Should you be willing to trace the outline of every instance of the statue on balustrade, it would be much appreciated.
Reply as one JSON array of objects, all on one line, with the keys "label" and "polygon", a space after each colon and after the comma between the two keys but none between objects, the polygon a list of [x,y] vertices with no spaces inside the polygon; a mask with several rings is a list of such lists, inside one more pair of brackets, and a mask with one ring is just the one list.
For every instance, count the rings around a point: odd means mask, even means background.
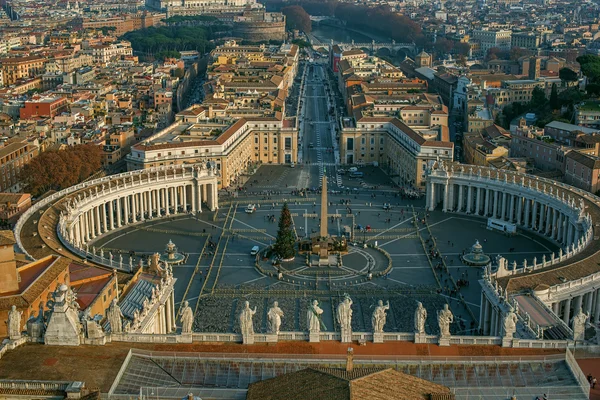
[{"label": "statue on balustrade", "polygon": [[321,327],[324,331],[326,328],[321,319],[321,315],[323,314],[323,310],[318,306],[318,301],[313,299],[312,305],[308,307],[307,314],[307,321],[308,329],[310,333],[319,333],[321,330]]},{"label": "statue on balustrade", "polygon": [[352,308],[351,310],[352,301],[348,295],[345,295],[344,300],[338,305],[337,310],[336,317],[337,315],[337,321],[340,325],[340,329],[343,333],[346,332],[351,332]]},{"label": "statue on balustrade", "polygon": [[194,320],[193,312],[190,306],[188,301],[185,301],[183,307],[181,315],[182,330],[181,333],[184,334],[188,334],[192,333],[193,322]]},{"label": "statue on balustrade", "polygon": [[440,337],[446,337],[450,336],[450,324],[454,322],[453,319],[453,315],[449,308],[448,304],[444,304],[444,309],[438,311],[437,315],[438,323],[440,331]]},{"label": "statue on balustrade", "polygon": [[257,310],[256,305],[253,311],[251,308],[247,300],[245,303],[245,308],[241,312],[239,316],[240,328],[242,335],[254,335],[253,321],[253,317]]},{"label": "statue on balustrade", "polygon": [[504,338],[508,339],[512,339],[514,334],[516,331],[516,325],[518,321],[518,318],[512,306],[509,306],[509,310],[505,317],[503,322],[504,332]]},{"label": "statue on balustrade", "polygon": [[585,338],[585,334],[586,322],[589,316],[583,312],[580,307],[577,314],[573,317],[572,322],[573,335],[573,339],[577,341],[583,341]]},{"label": "statue on balustrade", "polygon": [[414,316],[414,325],[415,333],[420,334],[425,334],[425,325],[427,317],[427,311],[423,306],[421,302],[418,302],[418,305],[415,311]]},{"label": "statue on balustrade", "polygon": [[18,311],[16,305],[12,305],[10,310],[8,314],[8,319],[6,322],[8,329],[8,333],[9,339],[13,340],[21,338],[21,318],[23,313],[22,311]]},{"label": "statue on balustrade", "polygon": [[386,305],[384,305],[382,300],[379,300],[377,305],[372,315],[372,324],[374,333],[382,333],[385,325],[387,316],[385,312],[391,308],[388,300],[386,303]]},{"label": "statue on balustrade", "polygon": [[117,300],[115,297],[112,301],[110,306],[107,311],[106,315],[111,327],[111,333],[119,333],[123,332],[122,319],[124,317],[118,304],[117,305]]},{"label": "statue on balustrade", "polygon": [[282,320],[284,313],[278,305],[277,301],[273,302],[273,307],[270,308],[267,314],[268,320],[268,332],[272,334],[279,334],[280,329]]}]

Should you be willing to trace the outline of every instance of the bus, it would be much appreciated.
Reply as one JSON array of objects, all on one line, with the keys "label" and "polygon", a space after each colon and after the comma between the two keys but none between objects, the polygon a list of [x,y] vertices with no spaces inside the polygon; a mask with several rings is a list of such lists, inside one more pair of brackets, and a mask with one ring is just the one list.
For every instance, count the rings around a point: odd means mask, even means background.
[{"label": "bus", "polygon": [[516,225],[512,223],[497,219],[489,218],[487,224],[487,228],[491,230],[497,230],[509,235],[513,235],[517,233]]}]

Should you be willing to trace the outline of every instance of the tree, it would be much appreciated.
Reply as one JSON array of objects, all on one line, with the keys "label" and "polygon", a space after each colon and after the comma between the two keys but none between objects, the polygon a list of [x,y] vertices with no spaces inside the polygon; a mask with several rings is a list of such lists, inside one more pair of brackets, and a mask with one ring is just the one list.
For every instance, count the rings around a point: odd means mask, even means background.
[{"label": "tree", "polygon": [[82,181],[99,170],[102,166],[102,162],[103,152],[100,146],[91,144],[72,146],[66,150],[56,151],[46,151],[35,157],[27,164],[22,168],[20,177],[28,192],[35,196],[38,196],[50,190],[60,190],[74,185]]},{"label": "tree", "polygon": [[293,222],[287,203],[284,203],[281,212],[276,240],[274,247],[275,252],[281,259],[289,259],[295,257],[295,244],[296,240],[294,231],[292,226]]},{"label": "tree", "polygon": [[565,82],[568,87],[569,83],[578,81],[578,74],[574,71],[568,67],[564,67],[559,70],[559,77],[565,86]]},{"label": "tree", "polygon": [[451,52],[454,46],[454,42],[445,38],[439,38],[434,45],[435,50],[442,54],[446,54]]},{"label": "tree", "polygon": [[509,53],[509,56],[510,60],[517,60],[521,57],[531,55],[530,51],[524,48],[516,47],[512,47]]},{"label": "tree", "polygon": [[454,52],[460,55],[465,56],[469,56],[470,50],[471,47],[469,43],[459,42],[454,44]]},{"label": "tree", "polygon": [[282,8],[281,12],[286,16],[286,27],[288,30],[292,30],[296,29],[305,33],[311,33],[311,22],[309,14],[300,6],[296,5],[291,6]]},{"label": "tree", "polygon": [[560,103],[559,103],[557,87],[555,83],[553,83],[552,86],[550,98],[550,105],[553,110],[559,109],[560,107]]},{"label": "tree", "polygon": [[545,105],[547,101],[544,90],[539,87],[535,87],[532,92],[531,105],[531,106],[536,108]]}]

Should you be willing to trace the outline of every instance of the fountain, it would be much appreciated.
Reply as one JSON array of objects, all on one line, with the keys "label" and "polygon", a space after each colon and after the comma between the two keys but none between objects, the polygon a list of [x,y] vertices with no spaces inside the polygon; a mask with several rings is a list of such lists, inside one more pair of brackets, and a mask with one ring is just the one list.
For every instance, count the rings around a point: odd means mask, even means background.
[{"label": "fountain", "polygon": [[472,247],[471,252],[463,256],[462,260],[465,265],[472,266],[487,266],[490,262],[490,257],[484,254],[481,244],[477,240]]},{"label": "fountain", "polygon": [[171,265],[177,265],[183,263],[185,257],[182,253],[178,252],[175,244],[170,240],[169,241],[166,246],[164,253],[160,256],[160,260],[167,263]]}]

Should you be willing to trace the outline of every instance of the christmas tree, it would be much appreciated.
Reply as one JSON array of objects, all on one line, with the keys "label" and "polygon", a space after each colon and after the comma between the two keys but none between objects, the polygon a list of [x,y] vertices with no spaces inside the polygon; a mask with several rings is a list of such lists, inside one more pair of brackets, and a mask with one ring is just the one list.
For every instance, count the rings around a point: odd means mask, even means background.
[{"label": "christmas tree", "polygon": [[287,203],[284,203],[282,209],[280,217],[276,241],[274,247],[275,253],[282,259],[292,259],[295,255],[295,242],[296,240],[295,233],[292,227],[293,222]]}]

